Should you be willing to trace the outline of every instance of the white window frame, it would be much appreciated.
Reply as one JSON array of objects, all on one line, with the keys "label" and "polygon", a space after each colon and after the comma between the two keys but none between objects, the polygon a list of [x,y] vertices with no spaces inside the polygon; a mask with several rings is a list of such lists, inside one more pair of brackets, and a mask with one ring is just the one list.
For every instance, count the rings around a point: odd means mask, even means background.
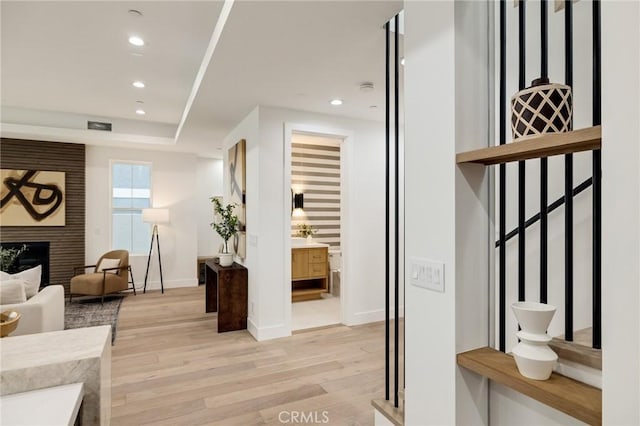
[{"label": "white window frame", "polygon": [[[109,164],[109,185],[108,189],[109,205],[109,250],[114,250],[113,241],[113,213],[114,209],[113,204],[113,164],[119,164],[144,165],[148,165],[150,170],[150,187],[149,208],[153,207],[153,163],[148,161],[124,160],[110,159]],[[147,255],[146,251],[139,253],[133,251],[129,253],[130,256],[141,255]],[[150,229],[150,235],[151,233],[151,224],[148,224]],[[122,208],[122,210],[133,210],[131,209],[126,209]]]}]

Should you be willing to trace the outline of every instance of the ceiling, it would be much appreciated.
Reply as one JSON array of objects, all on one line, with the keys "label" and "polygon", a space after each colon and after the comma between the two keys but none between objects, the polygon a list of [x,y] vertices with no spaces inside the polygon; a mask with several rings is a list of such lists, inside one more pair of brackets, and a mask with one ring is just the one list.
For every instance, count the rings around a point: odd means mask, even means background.
[{"label": "ceiling", "polygon": [[[384,119],[384,31],[381,25],[401,9],[402,1],[237,1],[228,1],[118,1],[1,1],[1,59],[2,135],[8,137],[37,137],[41,139],[130,146],[198,153],[202,156],[218,157],[223,137],[258,104],[379,121]],[[86,120],[113,122],[113,133],[86,130]],[[130,35],[140,35],[145,41],[145,47],[135,47],[126,42]],[[362,82],[374,82],[375,90],[365,92],[358,89]],[[343,99],[345,104],[336,108],[328,103],[333,98]],[[134,80],[142,80],[147,86],[141,90],[131,85]],[[147,113],[142,117],[135,114],[137,108]],[[142,16],[130,13],[130,9],[139,10]]]}]

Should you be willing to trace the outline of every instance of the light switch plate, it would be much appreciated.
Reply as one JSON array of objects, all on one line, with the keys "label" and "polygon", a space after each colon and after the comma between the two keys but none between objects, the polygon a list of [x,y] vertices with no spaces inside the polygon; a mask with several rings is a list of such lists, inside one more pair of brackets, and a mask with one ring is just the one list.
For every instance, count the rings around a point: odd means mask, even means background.
[{"label": "light switch plate", "polygon": [[249,245],[253,247],[257,247],[258,243],[258,239],[257,235],[251,235],[250,233],[249,238]]},{"label": "light switch plate", "polygon": [[410,260],[410,266],[409,277],[411,285],[435,291],[444,293],[445,285],[444,266],[443,262],[422,258],[412,257]]}]

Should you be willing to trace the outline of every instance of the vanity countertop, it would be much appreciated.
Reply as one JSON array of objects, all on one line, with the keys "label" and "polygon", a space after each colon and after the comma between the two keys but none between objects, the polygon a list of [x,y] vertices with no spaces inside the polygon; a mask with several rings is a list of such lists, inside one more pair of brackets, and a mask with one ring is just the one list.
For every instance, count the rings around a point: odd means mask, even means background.
[{"label": "vanity countertop", "polygon": [[328,248],[330,244],[319,243],[313,242],[315,243],[306,243],[306,242],[303,244],[292,244],[291,248],[293,249],[312,248],[320,248],[324,247]]}]

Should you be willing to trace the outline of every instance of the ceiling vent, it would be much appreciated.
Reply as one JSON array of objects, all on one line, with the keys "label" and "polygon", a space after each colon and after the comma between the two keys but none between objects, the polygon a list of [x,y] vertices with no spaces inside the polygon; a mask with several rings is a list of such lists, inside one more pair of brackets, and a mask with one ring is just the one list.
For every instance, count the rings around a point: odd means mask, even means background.
[{"label": "ceiling vent", "polygon": [[374,90],[374,84],[371,82],[365,82],[360,84],[360,90],[363,92],[369,92]]},{"label": "ceiling vent", "polygon": [[109,131],[109,133],[112,129],[112,123],[102,122],[92,121],[88,121],[87,124],[87,128],[91,130]]}]

